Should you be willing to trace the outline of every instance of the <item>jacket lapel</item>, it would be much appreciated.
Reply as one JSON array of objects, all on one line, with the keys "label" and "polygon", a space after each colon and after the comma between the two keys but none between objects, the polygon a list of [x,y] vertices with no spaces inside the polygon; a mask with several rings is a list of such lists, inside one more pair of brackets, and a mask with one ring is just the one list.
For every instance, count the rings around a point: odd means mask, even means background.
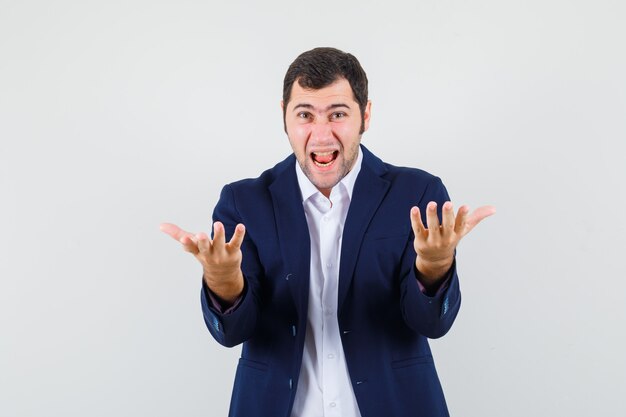
[{"label": "jacket lapel", "polygon": [[[275,219],[282,257],[287,269],[285,277],[300,317],[307,317],[310,270],[310,237],[295,170],[295,159],[293,155],[284,162],[285,168],[281,170],[269,188],[272,197]],[[362,145],[363,163],[355,184],[343,232],[339,277],[338,304],[340,310],[345,299],[353,277],[356,263],[365,232],[372,218],[388,191],[390,182],[380,177],[387,171],[383,163]]]},{"label": "jacket lapel", "polygon": [[295,171],[295,159],[292,155],[287,161],[286,168],[280,172],[274,182],[270,185],[269,190],[272,197],[275,219],[282,258],[286,267],[286,274],[284,278],[287,282],[300,317],[306,317],[308,305],[308,301],[310,266],[310,236],[302,203],[302,199]]},{"label": "jacket lapel", "polygon": [[380,177],[387,171],[383,163],[363,146],[361,146],[363,151],[363,162],[354,187],[353,193],[344,228],[341,251],[341,256],[339,276],[338,301],[338,307],[340,312],[352,280],[357,260],[365,232],[374,214],[380,205],[390,186],[390,182]]}]

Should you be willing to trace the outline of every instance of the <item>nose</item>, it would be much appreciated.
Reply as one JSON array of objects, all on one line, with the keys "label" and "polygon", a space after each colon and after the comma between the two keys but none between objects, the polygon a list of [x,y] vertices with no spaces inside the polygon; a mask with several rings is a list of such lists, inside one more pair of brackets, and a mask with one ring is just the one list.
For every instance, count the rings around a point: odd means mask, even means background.
[{"label": "nose", "polygon": [[313,121],[311,128],[311,138],[316,142],[323,142],[329,140],[333,138],[331,123],[327,120],[318,120]]}]

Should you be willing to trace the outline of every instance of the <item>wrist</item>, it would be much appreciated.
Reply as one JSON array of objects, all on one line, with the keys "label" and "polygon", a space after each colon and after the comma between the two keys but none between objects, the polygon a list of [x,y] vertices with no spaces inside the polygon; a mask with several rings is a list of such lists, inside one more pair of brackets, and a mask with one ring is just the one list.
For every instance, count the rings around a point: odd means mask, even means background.
[{"label": "wrist", "polygon": [[240,271],[232,277],[214,277],[210,275],[205,271],[203,278],[207,286],[215,296],[216,296],[222,301],[232,304],[243,293],[244,285],[243,275]]},{"label": "wrist", "polygon": [[416,259],[415,265],[421,282],[427,287],[437,283],[446,276],[452,265],[455,256],[439,260],[427,260],[419,256]]}]

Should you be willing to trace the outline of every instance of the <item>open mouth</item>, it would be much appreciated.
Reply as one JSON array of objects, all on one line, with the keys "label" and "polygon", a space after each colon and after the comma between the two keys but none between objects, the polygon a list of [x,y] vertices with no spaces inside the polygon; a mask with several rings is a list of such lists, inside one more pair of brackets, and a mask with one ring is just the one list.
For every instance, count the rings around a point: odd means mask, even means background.
[{"label": "open mouth", "polygon": [[337,151],[331,151],[327,152],[312,152],[311,157],[315,165],[319,167],[327,167],[333,164],[337,157],[339,152]]}]

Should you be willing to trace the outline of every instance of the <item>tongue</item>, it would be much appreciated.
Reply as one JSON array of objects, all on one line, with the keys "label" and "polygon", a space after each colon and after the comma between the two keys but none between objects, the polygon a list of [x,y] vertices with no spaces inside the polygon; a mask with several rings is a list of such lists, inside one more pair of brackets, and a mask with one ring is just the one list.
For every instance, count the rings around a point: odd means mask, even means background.
[{"label": "tongue", "polygon": [[320,155],[314,154],[314,159],[318,162],[324,164],[329,163],[333,158],[333,154],[324,155]]}]

